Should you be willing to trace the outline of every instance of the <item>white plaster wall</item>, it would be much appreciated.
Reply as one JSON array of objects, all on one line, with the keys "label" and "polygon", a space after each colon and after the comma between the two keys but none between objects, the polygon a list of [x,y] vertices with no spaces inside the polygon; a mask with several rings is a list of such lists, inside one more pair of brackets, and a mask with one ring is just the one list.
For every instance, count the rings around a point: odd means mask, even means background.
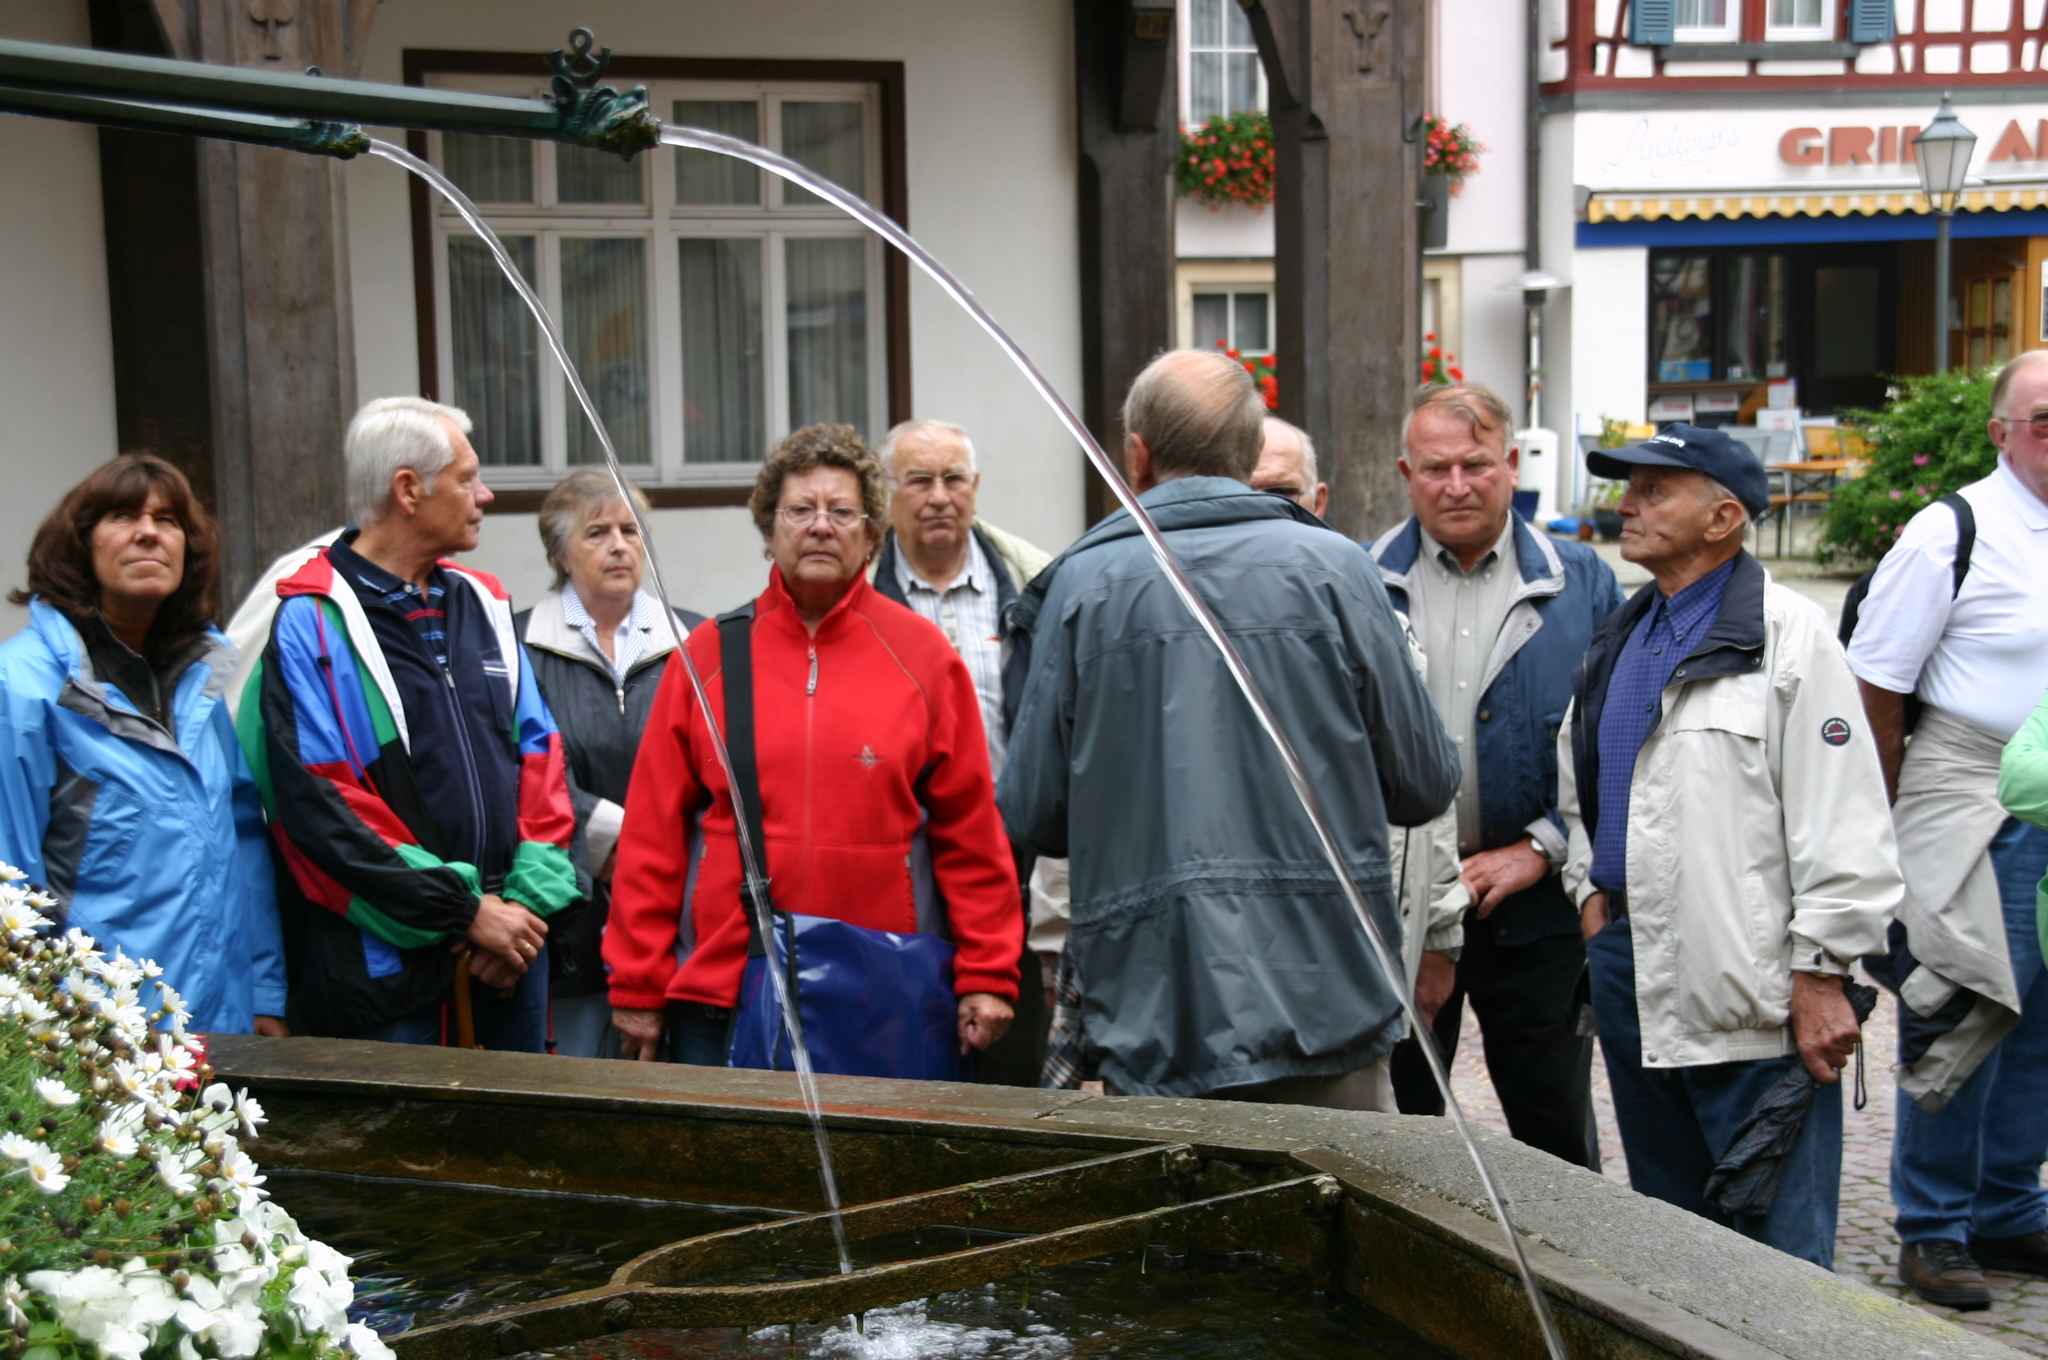
[{"label": "white plaster wall", "polygon": [[[86,126],[0,114],[0,171],[13,191],[0,197],[0,237],[8,255],[0,276],[0,406],[7,416],[0,440],[0,546],[0,590],[22,585],[28,544],[36,526],[59,497],[91,468],[118,452],[97,134]],[[89,46],[85,5],[44,0],[0,0],[0,36],[16,40]],[[26,622],[26,610],[0,602],[0,637],[11,636]]]},{"label": "white plaster wall", "polygon": [[1442,0],[1447,46],[1437,59],[1442,108],[1431,110],[1453,123],[1465,123],[1483,146],[1479,171],[1465,180],[1460,194],[1451,200],[1447,255],[1486,251],[1521,251],[1525,170],[1526,5],[1493,0]]},{"label": "white plaster wall", "polygon": [[1176,256],[1181,259],[1271,259],[1275,250],[1274,211],[1270,206],[1260,210],[1232,205],[1213,209],[1191,198],[1176,199],[1175,220]]},{"label": "white plaster wall", "polygon": [[[400,81],[403,48],[479,48],[540,54],[562,45],[570,23],[588,24],[616,53],[654,56],[901,60],[905,65],[909,227],[981,299],[1073,406],[1080,402],[1080,313],[1071,6],[1060,0],[961,5],[952,0],[756,0],[740,5],[699,1],[584,0],[572,13],[544,0],[438,0],[432,5],[382,5],[363,76],[371,80]],[[911,284],[911,380],[916,411],[958,421],[974,432],[983,467],[982,514],[1054,551],[1083,528],[1083,458],[1077,447],[980,330],[919,274]],[[365,396],[418,389],[408,201],[402,176],[380,162],[356,168],[349,181],[349,217],[360,391]],[[765,570],[744,509],[659,512],[654,541],[676,600],[723,608],[758,591]],[[547,582],[530,516],[497,516],[488,521],[477,563],[504,576],[518,599],[529,599]]]},{"label": "white plaster wall", "polygon": [[1566,288],[1552,293],[1543,311],[1544,426],[1560,433],[1558,504],[1569,509],[1575,502],[1573,492],[1580,475],[1575,434],[1574,352],[1576,283],[1573,115],[1565,114],[1544,117],[1541,128],[1542,167],[1539,188],[1540,257],[1549,272],[1566,283]]},{"label": "white plaster wall", "polygon": [[1503,396],[1513,413],[1518,428],[1527,421],[1524,385],[1523,309],[1520,279],[1523,271],[1522,256],[1518,253],[1469,256],[1460,261],[1460,296],[1462,315],[1460,366],[1467,378],[1487,385]]},{"label": "white plaster wall", "polygon": [[1580,428],[1597,430],[1601,416],[1640,421],[1647,407],[1647,249],[1641,246],[1575,250],[1572,257],[1573,283],[1571,309],[1572,408]]}]

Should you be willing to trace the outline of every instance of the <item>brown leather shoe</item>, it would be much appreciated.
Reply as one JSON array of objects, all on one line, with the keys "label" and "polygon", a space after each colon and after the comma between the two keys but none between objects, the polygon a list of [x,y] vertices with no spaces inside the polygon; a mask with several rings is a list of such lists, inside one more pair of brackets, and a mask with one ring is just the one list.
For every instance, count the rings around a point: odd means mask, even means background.
[{"label": "brown leather shoe", "polygon": [[1975,1311],[1990,1308],[1991,1295],[1978,1264],[1964,1244],[1937,1239],[1903,1245],[1898,1266],[1899,1279],[1921,1298],[1930,1303],[1963,1311]]},{"label": "brown leather shoe", "polygon": [[1970,1255],[1985,1270],[2042,1277],[2048,1277],[2048,1231],[2038,1231],[2011,1237],[1974,1237],[1969,1244]]}]

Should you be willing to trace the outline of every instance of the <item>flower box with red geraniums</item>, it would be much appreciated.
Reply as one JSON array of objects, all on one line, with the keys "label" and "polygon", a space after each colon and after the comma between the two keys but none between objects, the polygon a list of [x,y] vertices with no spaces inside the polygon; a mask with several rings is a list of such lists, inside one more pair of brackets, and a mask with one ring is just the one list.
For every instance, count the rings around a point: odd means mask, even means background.
[{"label": "flower box with red geraniums", "polygon": [[1479,154],[1485,150],[1465,124],[1452,124],[1435,114],[1426,114],[1423,120],[1423,174],[1447,177],[1451,195],[1461,193],[1463,178],[1479,170]]},{"label": "flower box with red geraniums", "polygon": [[1436,332],[1429,332],[1424,335],[1425,350],[1420,369],[1420,380],[1423,385],[1446,385],[1463,382],[1464,376],[1455,354],[1445,351],[1438,345]]},{"label": "flower box with red geraniums", "polygon": [[1243,113],[1225,117],[1211,117],[1201,127],[1183,129],[1176,167],[1177,190],[1182,197],[1192,197],[1216,210],[1234,204],[1260,209],[1273,202],[1275,155],[1271,121],[1264,113]]},{"label": "flower box with red geraniums", "polygon": [[1239,362],[1253,379],[1268,410],[1278,411],[1277,357],[1270,354],[1245,357],[1239,349],[1229,347],[1221,340],[1216,345],[1230,358]]}]

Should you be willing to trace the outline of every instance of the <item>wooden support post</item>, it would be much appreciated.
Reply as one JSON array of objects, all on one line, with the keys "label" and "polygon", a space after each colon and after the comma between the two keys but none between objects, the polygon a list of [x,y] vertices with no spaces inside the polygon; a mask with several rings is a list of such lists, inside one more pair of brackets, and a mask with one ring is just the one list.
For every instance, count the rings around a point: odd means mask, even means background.
[{"label": "wooden support post", "polygon": [[[345,504],[341,434],[357,402],[343,178],[361,170],[323,158],[208,141],[198,149],[198,191],[210,380],[212,485],[222,544],[224,608],[230,609],[275,555],[341,522]],[[376,0],[152,0],[173,56],[298,73],[312,64],[337,77],[355,74],[374,14]]]},{"label": "wooden support post", "polygon": [[[1107,451],[1121,459],[1121,401],[1131,382],[1152,356],[1173,344],[1174,208],[1171,168],[1177,149],[1177,64],[1174,58],[1173,4],[1145,0],[1074,0],[1079,149],[1083,375],[1082,417]],[[1086,479],[1088,520],[1098,519],[1115,504],[1092,470]]]},{"label": "wooden support post", "polygon": [[1420,255],[1416,209],[1420,151],[1413,138],[1421,110],[1426,19],[1422,0],[1244,0],[1267,73],[1276,140],[1276,349],[1282,414],[1310,431],[1332,493],[1327,518],[1343,532],[1362,539],[1408,514],[1407,494],[1395,468],[1400,425],[1419,372]]}]

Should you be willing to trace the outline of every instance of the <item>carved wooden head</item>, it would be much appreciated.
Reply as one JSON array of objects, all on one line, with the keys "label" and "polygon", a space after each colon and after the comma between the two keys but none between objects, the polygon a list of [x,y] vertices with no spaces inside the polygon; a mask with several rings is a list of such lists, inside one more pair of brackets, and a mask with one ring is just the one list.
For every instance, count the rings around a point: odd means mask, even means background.
[{"label": "carved wooden head", "polygon": [[291,70],[307,65],[305,25],[301,22],[301,0],[243,0],[242,6],[247,22],[237,29],[236,56],[238,64],[254,66],[281,66]]}]

